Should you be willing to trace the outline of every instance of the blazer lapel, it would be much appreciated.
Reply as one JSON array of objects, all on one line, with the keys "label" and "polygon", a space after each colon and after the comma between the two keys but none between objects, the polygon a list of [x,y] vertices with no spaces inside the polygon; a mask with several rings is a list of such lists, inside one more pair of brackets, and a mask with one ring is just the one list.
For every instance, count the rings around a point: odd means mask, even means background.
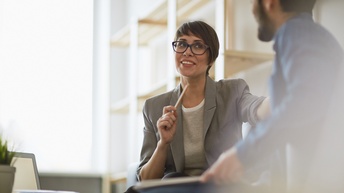
[{"label": "blazer lapel", "polygon": [[[183,135],[183,130],[182,115],[182,111],[181,104],[177,109],[178,118],[177,121],[177,130],[174,138],[170,145],[174,162],[176,168],[175,168],[177,172],[180,172],[184,170],[184,145],[183,140],[184,142]],[[172,95],[170,103],[171,105],[175,105],[182,91],[181,89],[181,85],[179,84],[176,88],[172,94]]]},{"label": "blazer lapel", "polygon": [[213,80],[209,77],[207,77],[206,87],[205,94],[205,98],[204,117],[204,138],[205,140],[205,136],[209,128],[213,117],[216,109],[216,93],[217,93],[216,89],[216,85],[214,80]]}]

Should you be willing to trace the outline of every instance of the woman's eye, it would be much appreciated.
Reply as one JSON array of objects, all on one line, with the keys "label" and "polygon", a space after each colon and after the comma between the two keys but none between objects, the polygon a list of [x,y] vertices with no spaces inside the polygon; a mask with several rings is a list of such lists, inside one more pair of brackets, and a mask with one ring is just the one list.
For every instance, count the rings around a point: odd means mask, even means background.
[{"label": "woman's eye", "polygon": [[180,42],[179,45],[179,47],[186,47],[188,45],[186,43],[182,42]]},{"label": "woman's eye", "polygon": [[204,45],[202,44],[194,44],[194,47],[198,49],[203,49],[204,47]]}]

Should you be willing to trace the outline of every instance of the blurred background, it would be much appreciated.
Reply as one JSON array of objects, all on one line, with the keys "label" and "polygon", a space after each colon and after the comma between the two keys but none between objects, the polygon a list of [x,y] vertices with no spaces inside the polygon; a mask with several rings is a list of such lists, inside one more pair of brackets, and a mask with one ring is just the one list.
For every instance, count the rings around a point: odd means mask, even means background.
[{"label": "blurred background", "polygon": [[[125,183],[127,169],[130,164],[138,161],[143,135],[142,105],[147,98],[174,88],[178,83],[178,75],[175,70],[171,43],[178,25],[189,20],[204,20],[216,29],[221,42],[220,55],[210,74],[216,80],[224,78],[244,78],[248,83],[253,94],[260,95],[268,95],[267,84],[273,57],[272,44],[259,42],[256,37],[257,26],[251,12],[251,4],[249,0],[70,0],[0,0],[0,133],[11,142],[15,151],[34,153],[43,182],[54,184],[56,177],[65,178],[96,178],[98,187],[93,191],[100,192],[121,192],[124,187],[116,187]],[[329,29],[344,47],[344,26],[339,24],[344,15],[341,9],[344,5],[343,0],[318,0],[314,14],[315,20]],[[84,186],[79,183],[74,186]]]}]

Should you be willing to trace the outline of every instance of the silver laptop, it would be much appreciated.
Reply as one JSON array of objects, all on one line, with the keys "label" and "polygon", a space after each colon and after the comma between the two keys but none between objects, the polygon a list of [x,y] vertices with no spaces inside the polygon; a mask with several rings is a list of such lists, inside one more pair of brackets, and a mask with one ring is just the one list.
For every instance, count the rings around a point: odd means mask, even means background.
[{"label": "silver laptop", "polygon": [[38,190],[40,189],[40,185],[38,172],[36,162],[35,155],[31,153],[28,153],[16,152],[15,157],[12,162],[12,165],[17,168],[16,169],[15,178],[14,183],[13,190]]}]

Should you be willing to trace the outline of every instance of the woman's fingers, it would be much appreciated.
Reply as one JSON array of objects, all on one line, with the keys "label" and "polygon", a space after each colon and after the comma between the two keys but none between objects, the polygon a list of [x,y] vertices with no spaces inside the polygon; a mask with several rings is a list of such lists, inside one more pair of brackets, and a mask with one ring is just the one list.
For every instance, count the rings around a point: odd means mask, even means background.
[{"label": "woman's fingers", "polygon": [[163,109],[163,114],[169,113],[169,112],[173,113],[176,112],[176,108],[173,106],[165,106]]},{"label": "woman's fingers", "polygon": [[173,140],[175,133],[177,117],[177,115],[173,106],[165,106],[163,110],[163,115],[158,119],[157,124],[158,129],[161,140],[165,142],[163,143],[169,143]]}]

